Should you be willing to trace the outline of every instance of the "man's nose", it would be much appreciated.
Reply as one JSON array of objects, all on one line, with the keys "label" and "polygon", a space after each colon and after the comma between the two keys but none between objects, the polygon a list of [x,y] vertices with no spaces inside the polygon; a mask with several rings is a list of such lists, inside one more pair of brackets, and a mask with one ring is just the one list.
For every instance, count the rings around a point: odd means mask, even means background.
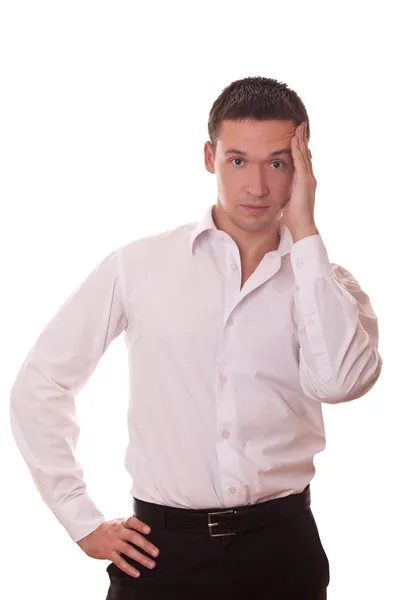
[{"label": "man's nose", "polygon": [[256,167],[251,174],[250,181],[248,186],[248,190],[249,194],[257,198],[263,197],[268,195],[269,189],[268,185],[267,178],[265,171],[262,167]]}]

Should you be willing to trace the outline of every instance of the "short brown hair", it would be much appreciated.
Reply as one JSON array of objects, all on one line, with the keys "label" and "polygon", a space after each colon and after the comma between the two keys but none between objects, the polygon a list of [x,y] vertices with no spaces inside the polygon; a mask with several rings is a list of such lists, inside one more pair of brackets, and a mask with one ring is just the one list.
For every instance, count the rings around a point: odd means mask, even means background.
[{"label": "short brown hair", "polygon": [[307,121],[307,139],[310,140],[310,129],[307,111],[300,97],[284,83],[271,78],[256,76],[237,80],[225,87],[219,96],[214,102],[210,111],[208,123],[208,131],[213,153],[215,153],[221,122],[225,120],[241,120],[245,119],[258,120],[293,120],[298,127],[303,121]]}]

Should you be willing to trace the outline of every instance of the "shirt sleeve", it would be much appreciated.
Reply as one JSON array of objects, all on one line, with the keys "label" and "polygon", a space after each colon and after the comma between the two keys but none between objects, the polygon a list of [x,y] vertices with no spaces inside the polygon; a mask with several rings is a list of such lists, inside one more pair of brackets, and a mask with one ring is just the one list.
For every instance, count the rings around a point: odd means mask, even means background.
[{"label": "shirt sleeve", "polygon": [[75,397],[85,385],[108,346],[128,325],[124,303],[123,284],[120,274],[119,250],[115,250],[102,261],[67,299],[42,332],[24,360],[11,389],[10,406],[10,416],[13,435],[42,498],[73,540],[78,541],[96,529],[106,519],[88,494],[83,477],[83,469],[74,454],[80,430],[76,414]]},{"label": "shirt sleeve", "polygon": [[328,403],[339,403],[361,397],[371,389],[379,377],[382,367],[382,359],[378,351],[378,322],[368,296],[349,272],[338,264],[330,263],[326,248],[319,234],[304,238],[292,245],[291,261],[295,279],[295,305],[298,318],[298,335],[300,348],[299,361],[300,380],[304,393],[315,400]]}]

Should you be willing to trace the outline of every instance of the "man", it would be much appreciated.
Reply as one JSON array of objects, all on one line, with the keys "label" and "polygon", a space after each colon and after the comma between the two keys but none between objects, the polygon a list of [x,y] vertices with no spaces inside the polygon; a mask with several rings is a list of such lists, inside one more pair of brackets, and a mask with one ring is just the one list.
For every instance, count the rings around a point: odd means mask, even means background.
[{"label": "man", "polygon": [[[306,109],[297,94],[276,80],[257,77],[232,82],[212,105],[208,124],[210,139],[205,145],[205,169],[216,175],[218,196],[201,221],[128,243],[108,255],[66,301],[29,353],[17,377],[11,393],[11,421],[16,441],[47,504],[74,541],[91,557],[110,560],[108,600],[186,598],[314,600],[325,598],[330,576],[329,565],[310,506],[310,482],[314,474],[313,456],[326,447],[321,403],[339,403],[361,397],[371,389],[381,373],[377,319],[367,295],[347,269],[330,262],[314,216],[316,184],[308,142],[310,129]],[[132,477],[133,516],[107,521],[88,494],[73,452],[78,436],[74,399],[90,377],[110,342],[123,332],[128,347],[130,372],[129,441],[125,464]]]}]

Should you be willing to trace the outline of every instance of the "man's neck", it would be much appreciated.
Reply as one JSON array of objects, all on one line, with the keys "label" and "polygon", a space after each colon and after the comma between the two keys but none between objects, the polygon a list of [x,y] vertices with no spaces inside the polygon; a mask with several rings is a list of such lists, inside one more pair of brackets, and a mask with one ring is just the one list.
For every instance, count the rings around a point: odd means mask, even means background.
[{"label": "man's neck", "polygon": [[229,219],[225,218],[218,206],[214,206],[212,212],[212,217],[217,228],[230,235],[237,245],[239,249],[241,259],[247,263],[251,264],[260,262],[266,253],[276,250],[279,246],[280,242],[281,220],[280,219],[273,223],[265,232],[259,233],[245,231],[235,226]]}]

